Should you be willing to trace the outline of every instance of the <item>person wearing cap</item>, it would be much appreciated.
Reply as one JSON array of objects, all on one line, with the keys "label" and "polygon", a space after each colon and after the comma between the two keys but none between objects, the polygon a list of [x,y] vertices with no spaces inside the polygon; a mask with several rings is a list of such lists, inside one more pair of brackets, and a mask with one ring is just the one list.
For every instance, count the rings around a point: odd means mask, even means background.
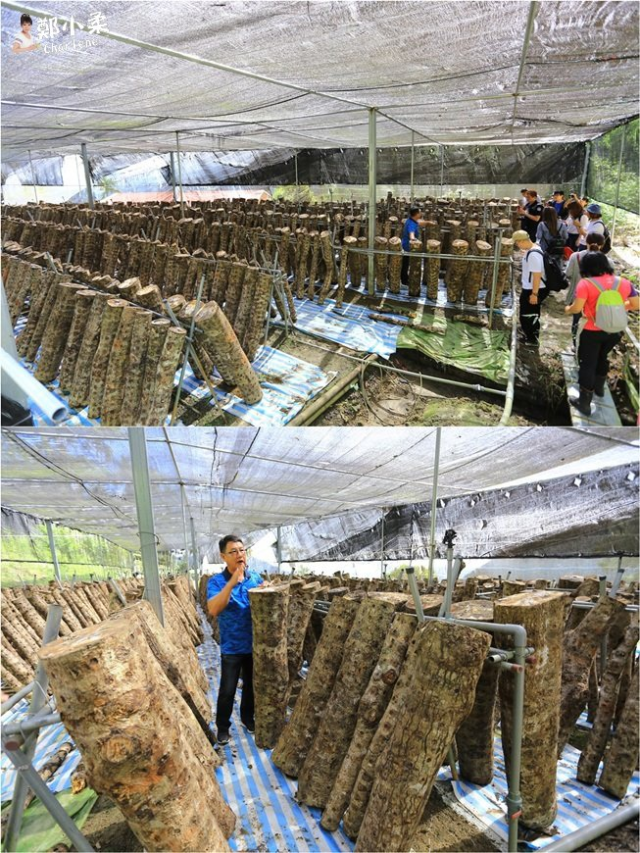
[{"label": "person wearing cap", "polygon": [[239,679],[242,675],[242,693],[240,707],[241,722],[249,732],[255,731],[253,680],[253,640],[249,590],[262,585],[263,581],[259,573],[248,570],[246,550],[242,540],[234,535],[227,535],[219,541],[220,554],[226,568],[209,579],[207,587],[207,608],[209,615],[217,618],[220,636],[221,664],[221,679],[217,702],[216,719],[218,742],[223,745],[229,742],[232,708]]},{"label": "person wearing cap", "polygon": [[522,260],[522,289],[520,295],[519,312],[521,328],[525,338],[525,345],[535,348],[539,347],[540,319],[540,306],[548,294],[545,282],[544,261],[544,254],[540,246],[532,240],[526,230],[518,230],[513,233],[512,238],[517,248],[524,252]]},{"label": "person wearing cap", "polygon": [[554,190],[552,204],[558,217],[563,220],[567,218],[568,214],[566,210],[566,202],[563,190]]},{"label": "person wearing cap", "polygon": [[596,203],[591,203],[586,208],[586,214],[588,218],[586,233],[584,237],[584,245],[579,245],[579,250],[586,249],[587,247],[589,235],[598,233],[605,237],[605,226],[602,220],[602,212],[600,206]]},{"label": "person wearing cap", "polygon": [[408,285],[409,258],[410,244],[411,240],[419,240],[420,232],[418,221],[420,217],[421,210],[417,205],[411,205],[408,218],[404,223],[401,240],[403,252],[405,253],[402,258],[401,277],[401,284]]}]

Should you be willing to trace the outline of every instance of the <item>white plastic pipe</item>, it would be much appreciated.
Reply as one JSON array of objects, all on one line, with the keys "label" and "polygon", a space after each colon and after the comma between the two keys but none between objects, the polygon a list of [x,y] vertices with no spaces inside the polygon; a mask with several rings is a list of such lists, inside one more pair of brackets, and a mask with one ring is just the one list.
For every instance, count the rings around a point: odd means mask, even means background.
[{"label": "white plastic pipe", "polygon": [[4,350],[0,350],[0,366],[3,374],[10,378],[45,415],[55,424],[61,423],[69,418],[69,413],[65,406],[25,368]]}]

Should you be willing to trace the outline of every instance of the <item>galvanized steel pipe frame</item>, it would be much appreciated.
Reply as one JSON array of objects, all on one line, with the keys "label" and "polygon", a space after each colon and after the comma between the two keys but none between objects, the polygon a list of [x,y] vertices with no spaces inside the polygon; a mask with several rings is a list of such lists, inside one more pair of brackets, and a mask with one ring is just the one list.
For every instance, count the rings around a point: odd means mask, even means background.
[{"label": "galvanized steel pipe frame", "polygon": [[[19,836],[23,817],[25,799],[27,794],[27,786],[24,774],[17,772],[7,825],[3,841],[4,849],[15,851]],[[33,692],[27,719],[34,717],[41,711],[45,704],[48,684],[48,677],[41,661],[38,661],[33,686]],[[46,645],[58,637],[63,611],[63,606],[56,604],[49,605],[43,634],[42,645]],[[34,732],[29,734],[24,743],[24,750],[21,754],[27,765],[31,767],[31,761],[35,753],[39,734],[39,726]],[[2,744],[4,749],[5,743],[3,735]]]},{"label": "galvanized steel pipe frame", "polygon": [[589,823],[577,830],[564,836],[540,849],[541,853],[569,853],[573,851],[632,820],[640,815],[640,799],[636,798],[633,802],[619,807],[609,814]]},{"label": "galvanized steel pipe frame", "polygon": [[[32,789],[59,826],[72,842],[75,849],[81,853],[93,853],[93,848],[58,801],[35,769],[30,759],[19,749],[11,749],[5,743],[4,733],[2,739],[2,748],[16,770],[16,789],[19,783]],[[15,843],[8,838],[9,827],[4,841],[5,849],[15,850]]]}]

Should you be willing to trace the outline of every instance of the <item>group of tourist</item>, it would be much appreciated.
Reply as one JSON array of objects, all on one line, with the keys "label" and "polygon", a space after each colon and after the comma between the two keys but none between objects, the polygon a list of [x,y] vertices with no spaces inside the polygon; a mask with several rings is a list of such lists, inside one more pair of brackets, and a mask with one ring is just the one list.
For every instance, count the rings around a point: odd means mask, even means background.
[{"label": "group of tourist", "polygon": [[543,203],[534,189],[521,190],[522,195],[519,210],[522,228],[513,234],[514,243],[522,252],[522,285],[519,307],[524,346],[538,348],[540,332],[540,306],[551,291],[547,281],[558,275],[566,278],[567,293],[565,313],[573,315],[572,334],[579,364],[579,398],[570,400],[573,406],[586,416],[590,415],[593,396],[604,397],[609,355],[619,341],[627,323],[627,311],[639,308],[638,295],[630,281],[614,274],[614,267],[607,257],[611,247],[610,236],[604,223],[600,206],[572,193],[568,201],[561,190],[555,191],[551,199]]}]

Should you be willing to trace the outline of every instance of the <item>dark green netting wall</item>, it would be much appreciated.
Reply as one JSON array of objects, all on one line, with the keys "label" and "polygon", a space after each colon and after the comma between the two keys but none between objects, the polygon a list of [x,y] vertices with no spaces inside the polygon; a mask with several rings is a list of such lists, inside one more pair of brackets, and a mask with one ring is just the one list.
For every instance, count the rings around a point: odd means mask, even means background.
[{"label": "dark green netting wall", "polygon": [[618,207],[636,214],[640,213],[640,201],[639,160],[640,156],[639,135],[639,122],[637,118],[630,122],[615,128],[592,142],[588,170],[587,193],[589,197],[610,205],[615,205],[619,163],[622,150],[621,173]]}]

